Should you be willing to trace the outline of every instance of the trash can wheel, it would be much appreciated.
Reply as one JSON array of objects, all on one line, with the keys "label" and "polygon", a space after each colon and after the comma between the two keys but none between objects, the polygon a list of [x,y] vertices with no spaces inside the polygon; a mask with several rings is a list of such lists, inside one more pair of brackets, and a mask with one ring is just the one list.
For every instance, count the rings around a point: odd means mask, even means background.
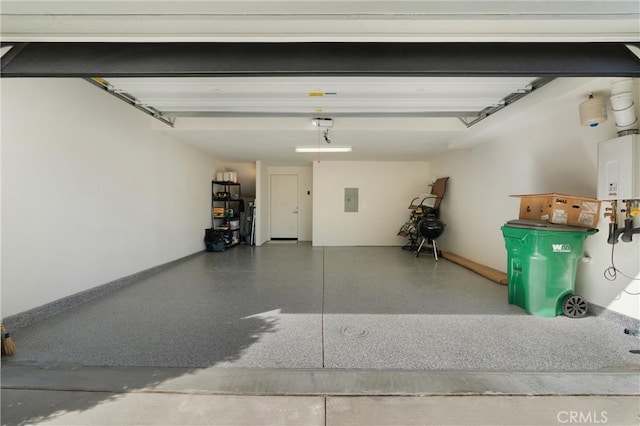
[{"label": "trash can wheel", "polygon": [[587,312],[587,303],[583,296],[575,295],[570,295],[565,298],[562,305],[562,309],[565,316],[572,318],[580,318],[585,316]]}]

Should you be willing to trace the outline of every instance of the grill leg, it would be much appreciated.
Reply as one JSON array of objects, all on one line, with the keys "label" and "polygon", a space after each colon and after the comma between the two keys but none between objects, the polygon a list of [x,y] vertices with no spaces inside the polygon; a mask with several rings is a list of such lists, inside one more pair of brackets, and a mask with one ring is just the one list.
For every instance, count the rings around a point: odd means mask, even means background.
[{"label": "grill leg", "polygon": [[437,263],[438,259],[438,250],[436,240],[432,240],[432,244],[434,253],[435,260]]},{"label": "grill leg", "polygon": [[415,256],[418,257],[421,250],[426,240],[427,239],[423,238],[420,244],[415,253]]}]

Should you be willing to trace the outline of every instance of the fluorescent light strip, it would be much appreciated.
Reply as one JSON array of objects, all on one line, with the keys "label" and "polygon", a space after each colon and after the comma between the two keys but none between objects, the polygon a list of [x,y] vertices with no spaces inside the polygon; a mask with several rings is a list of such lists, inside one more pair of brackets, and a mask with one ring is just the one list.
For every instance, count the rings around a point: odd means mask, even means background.
[{"label": "fluorescent light strip", "polygon": [[352,146],[343,146],[325,147],[303,146],[295,147],[295,152],[300,153],[316,153],[320,152],[324,153],[331,152],[352,152]]}]

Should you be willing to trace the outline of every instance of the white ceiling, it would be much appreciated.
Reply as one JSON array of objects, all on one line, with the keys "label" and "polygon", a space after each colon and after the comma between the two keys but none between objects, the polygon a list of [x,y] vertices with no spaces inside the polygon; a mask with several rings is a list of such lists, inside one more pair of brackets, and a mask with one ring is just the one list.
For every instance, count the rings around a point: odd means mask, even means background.
[{"label": "white ceiling", "polygon": [[[335,1],[267,0],[200,1],[181,0],[2,0],[0,35],[2,41],[20,42],[93,41],[115,42],[119,41],[258,42],[274,41],[497,42],[594,42],[640,42],[640,1],[578,1],[574,0],[544,1],[504,0],[437,1],[423,0],[395,1],[350,0]],[[497,104],[504,95],[521,89],[536,76],[511,81],[505,78],[479,79],[338,78],[198,79],[149,80],[115,79],[110,81],[115,87],[176,118],[174,129],[156,122],[156,129],[175,139],[192,144],[224,160],[233,161],[265,160],[275,164],[301,164],[318,159],[316,154],[295,154],[292,146],[324,143],[310,121],[309,113],[335,118],[329,135],[334,144],[354,146],[351,154],[322,154],[322,159],[377,160],[424,160],[461,139],[470,131],[456,116],[476,115],[480,108]],[[548,85],[535,92],[558,96]],[[502,112],[484,122],[496,122]],[[509,110],[526,100],[529,96],[504,110]],[[324,96],[309,96],[314,91]],[[142,114],[131,107],[132,114]]]},{"label": "white ceiling", "polygon": [[447,150],[450,139],[467,131],[465,126],[457,118],[428,118],[424,119],[391,117],[381,118],[358,118],[348,117],[334,119],[334,125],[328,134],[333,146],[353,146],[353,152],[328,154],[294,153],[294,146],[328,146],[319,130],[313,126],[310,119],[303,117],[275,117],[271,118],[178,118],[173,129],[157,121],[156,129],[177,140],[191,144],[221,160],[236,162],[243,162],[261,160],[274,165],[286,165],[307,164],[317,160],[382,161],[388,160],[405,161],[427,160],[437,153]]}]

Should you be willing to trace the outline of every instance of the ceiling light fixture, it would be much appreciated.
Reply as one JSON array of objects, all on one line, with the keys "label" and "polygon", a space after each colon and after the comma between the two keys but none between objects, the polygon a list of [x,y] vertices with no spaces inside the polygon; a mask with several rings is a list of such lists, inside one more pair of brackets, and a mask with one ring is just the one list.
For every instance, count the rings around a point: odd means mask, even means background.
[{"label": "ceiling light fixture", "polygon": [[352,152],[352,146],[336,146],[328,147],[306,146],[295,146],[295,152],[300,153],[316,153],[320,152],[324,153],[331,152],[337,153]]}]

